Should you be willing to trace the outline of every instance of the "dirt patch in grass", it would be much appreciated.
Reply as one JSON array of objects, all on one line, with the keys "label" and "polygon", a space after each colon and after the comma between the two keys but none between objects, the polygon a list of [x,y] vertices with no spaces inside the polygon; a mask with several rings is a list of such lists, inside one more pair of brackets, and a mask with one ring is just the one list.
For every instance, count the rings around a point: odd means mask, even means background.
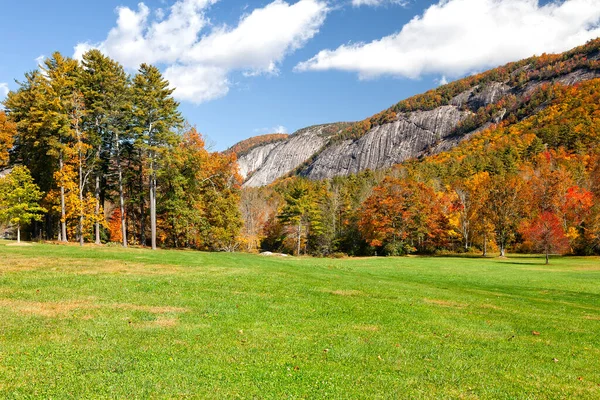
[{"label": "dirt patch in grass", "polygon": [[176,318],[166,318],[160,317],[153,323],[158,326],[167,328],[176,326],[178,322]]},{"label": "dirt patch in grass", "polygon": [[429,299],[425,298],[424,301],[429,304],[432,304],[444,307],[457,308],[465,308],[469,306],[468,304],[453,301],[434,299]]},{"label": "dirt patch in grass", "polygon": [[358,290],[336,290],[334,291],[329,291],[330,294],[341,296],[360,296],[364,293]]},{"label": "dirt patch in grass", "polygon": [[18,257],[12,256],[8,259],[0,260],[0,272],[22,272],[38,270],[47,270],[78,275],[119,274],[132,275],[161,275],[176,274],[183,271],[182,267],[171,265],[146,265],[139,263],[116,260],[71,259],[63,258],[58,262],[48,258],[42,257]]},{"label": "dirt patch in grass", "polygon": [[379,326],[375,325],[357,325],[353,327],[355,328],[354,329],[362,331],[370,331],[372,332],[379,331]]},{"label": "dirt patch in grass", "polygon": [[149,306],[139,305],[124,303],[117,303],[115,304],[111,304],[104,306],[107,307],[121,309],[125,310],[142,311],[149,312],[154,314],[177,313],[182,313],[190,310],[186,308],[166,306]]},{"label": "dirt patch in grass", "polygon": [[[600,271],[600,265],[593,265],[595,266],[590,265],[588,266],[583,266],[574,268],[573,270],[578,271]],[[600,264],[600,261],[599,262]]]},{"label": "dirt patch in grass", "polygon": [[[188,309],[179,307],[163,306],[149,306],[124,303],[108,304],[101,304],[95,303],[89,300],[76,300],[57,302],[47,302],[29,301],[13,299],[0,299],[0,308],[6,308],[17,313],[37,315],[47,317],[63,317],[69,314],[75,310],[110,309],[142,311],[157,314],[181,313],[189,311]],[[82,315],[82,319],[89,319],[93,318],[90,314]]]},{"label": "dirt patch in grass", "polygon": [[9,299],[0,299],[0,307],[9,309],[14,312],[18,312],[24,314],[29,314],[38,315],[46,317],[56,317],[67,314],[77,309],[84,309],[97,308],[98,306],[88,301],[82,300],[78,300],[63,302],[40,302]]},{"label": "dirt patch in grass", "polygon": [[503,310],[503,309],[497,306],[490,304],[481,304],[477,306],[480,308],[488,309],[499,310]]},{"label": "dirt patch in grass", "polygon": [[5,245],[7,246],[11,246],[24,247],[28,247],[33,245],[34,244],[23,242],[19,243],[9,243]]}]

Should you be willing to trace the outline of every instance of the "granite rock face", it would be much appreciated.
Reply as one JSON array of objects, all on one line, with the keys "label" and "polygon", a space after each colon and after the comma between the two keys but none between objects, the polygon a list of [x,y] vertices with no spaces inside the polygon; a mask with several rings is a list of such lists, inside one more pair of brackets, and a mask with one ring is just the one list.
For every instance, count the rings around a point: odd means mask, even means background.
[{"label": "granite rock face", "polygon": [[240,172],[245,180],[244,186],[251,187],[264,186],[289,173],[298,167],[323,147],[328,140],[329,134],[326,129],[331,124],[326,124],[302,129],[283,141],[254,148],[247,154],[240,157],[238,163]]},{"label": "granite rock face", "polygon": [[[334,140],[331,128],[334,124],[312,127],[301,130],[280,142],[258,146],[239,159],[240,171],[245,180],[244,186],[254,187],[266,185],[285,175],[297,170],[303,164],[299,174],[312,179],[321,179],[358,173],[366,169],[378,169],[392,166],[408,159],[449,150],[479,131],[501,121],[506,111],[502,110],[488,122],[474,131],[459,135],[455,135],[457,125],[479,108],[497,102],[506,95],[527,96],[547,81],[528,82],[522,89],[512,88],[503,82],[491,82],[481,87],[477,86],[455,96],[447,105],[428,111],[417,111],[399,114],[396,120],[373,128],[357,140]],[[572,85],[582,81],[600,77],[600,72],[576,70],[555,80],[563,84]]]},{"label": "granite rock face", "polygon": [[331,178],[335,176],[353,174],[366,169],[378,169],[388,167],[414,157],[428,150],[432,146],[452,133],[458,122],[466,117],[471,112],[458,110],[456,106],[444,106],[431,111],[424,111],[414,112],[400,116],[397,121],[376,127],[356,141],[347,140],[327,146],[325,150],[321,152],[302,174],[312,179]]}]

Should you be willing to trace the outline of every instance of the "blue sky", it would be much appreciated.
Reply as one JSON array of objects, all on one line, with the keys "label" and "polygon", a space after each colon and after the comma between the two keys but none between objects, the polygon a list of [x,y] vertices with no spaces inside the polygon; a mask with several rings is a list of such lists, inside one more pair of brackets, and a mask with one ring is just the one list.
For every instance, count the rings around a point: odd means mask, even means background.
[{"label": "blue sky", "polygon": [[223,0],[147,0],[142,3],[127,0],[79,1],[68,0],[48,2],[21,0],[2,4],[0,55],[0,98],[28,71],[36,68],[38,56],[47,56],[56,50],[66,55],[75,56],[94,46],[121,62],[133,73],[140,62],[157,64],[175,86],[182,113],[221,150],[247,137],[279,130],[290,133],[305,126],[327,122],[360,120],[384,109],[402,99],[434,87],[446,81],[531,55],[566,50],[600,35],[600,2],[596,0],[539,1],[529,0],[281,0],[255,1]]}]

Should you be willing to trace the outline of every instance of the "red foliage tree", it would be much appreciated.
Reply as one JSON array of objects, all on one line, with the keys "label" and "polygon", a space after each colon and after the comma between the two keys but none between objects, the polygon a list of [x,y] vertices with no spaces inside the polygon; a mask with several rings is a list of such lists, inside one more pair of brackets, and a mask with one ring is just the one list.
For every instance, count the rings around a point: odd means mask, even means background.
[{"label": "red foliage tree", "polygon": [[562,252],[568,250],[569,242],[560,219],[553,212],[545,211],[525,225],[521,232],[526,239],[533,243],[534,247],[544,252],[546,259],[546,264],[549,264],[549,254],[552,252]]}]

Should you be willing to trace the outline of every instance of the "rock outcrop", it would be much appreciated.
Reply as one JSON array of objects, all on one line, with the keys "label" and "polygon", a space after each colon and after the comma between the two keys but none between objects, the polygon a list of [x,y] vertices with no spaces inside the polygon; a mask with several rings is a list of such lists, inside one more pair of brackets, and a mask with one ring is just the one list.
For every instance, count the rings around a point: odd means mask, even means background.
[{"label": "rock outcrop", "polygon": [[312,179],[331,178],[335,176],[353,174],[366,169],[378,169],[391,166],[423,153],[431,147],[451,134],[456,125],[471,112],[461,111],[456,106],[444,106],[431,111],[420,111],[402,115],[394,122],[375,127],[358,140],[347,140],[327,146],[301,174]]},{"label": "rock outcrop", "polygon": [[291,135],[284,141],[256,147],[238,159],[240,172],[245,180],[244,186],[255,187],[266,185],[296,169],[325,145],[330,137],[339,131],[335,129],[337,124],[325,124],[302,129]]},{"label": "rock outcrop", "polygon": [[[470,138],[473,134],[494,124],[501,122],[508,110],[499,105],[485,121],[478,121],[470,132],[465,132],[464,125],[459,124],[491,104],[496,104],[510,95],[525,102],[542,85],[555,82],[571,86],[579,82],[600,77],[600,69],[580,68],[556,76],[552,79],[537,78],[512,87],[506,82],[488,81],[484,84],[476,85],[453,97],[442,106],[426,111],[399,112],[393,121],[374,126],[360,137],[353,139],[344,139],[344,135],[336,135],[346,126],[338,124],[329,124],[305,128],[279,142],[261,145],[240,156],[239,161],[240,172],[245,180],[244,185],[253,187],[266,185],[281,177],[294,172],[312,179],[320,179],[352,174],[368,169],[372,170],[389,167],[409,159],[437,153],[451,149],[463,140]],[[512,76],[526,73],[531,65],[527,65],[512,72]],[[588,60],[600,59],[600,52],[589,54]]]}]

